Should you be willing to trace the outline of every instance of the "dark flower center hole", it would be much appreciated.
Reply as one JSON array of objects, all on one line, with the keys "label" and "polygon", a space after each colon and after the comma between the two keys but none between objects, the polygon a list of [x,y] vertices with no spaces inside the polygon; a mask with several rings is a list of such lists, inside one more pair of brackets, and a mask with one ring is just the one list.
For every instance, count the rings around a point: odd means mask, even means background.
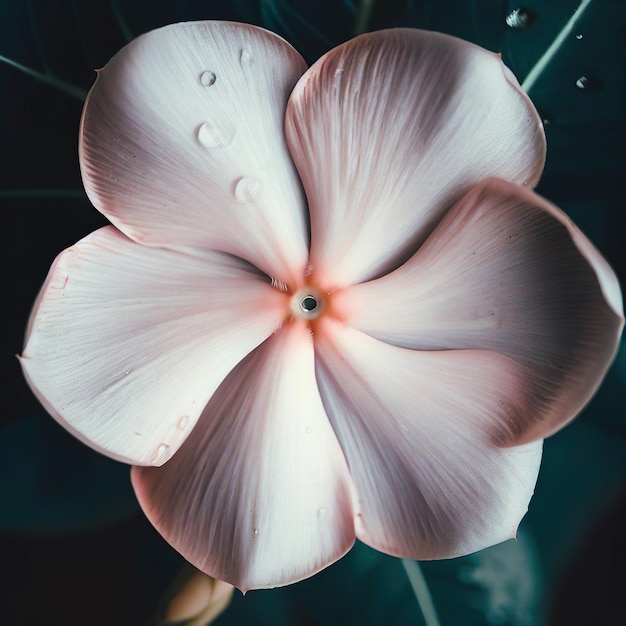
[{"label": "dark flower center hole", "polygon": [[314,311],[318,307],[318,303],[317,299],[310,295],[303,298],[300,303],[300,307],[305,311],[308,312]]}]

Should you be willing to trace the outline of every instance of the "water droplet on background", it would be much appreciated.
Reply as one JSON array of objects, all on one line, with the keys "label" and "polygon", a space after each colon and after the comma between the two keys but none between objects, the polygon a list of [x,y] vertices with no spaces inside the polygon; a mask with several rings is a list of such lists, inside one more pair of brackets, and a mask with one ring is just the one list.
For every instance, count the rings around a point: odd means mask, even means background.
[{"label": "water droplet on background", "polygon": [[577,40],[579,40],[583,39],[583,35],[582,34],[578,34],[575,36]]},{"label": "water droplet on background", "polygon": [[256,179],[244,176],[235,181],[234,190],[234,194],[237,201],[243,204],[247,204],[255,201],[260,195],[262,190],[261,185]]},{"label": "water droplet on background", "polygon": [[216,81],[217,77],[215,73],[209,70],[203,72],[200,76],[200,81],[202,85],[208,87],[214,85]]},{"label": "water droplet on background", "polygon": [[530,19],[528,12],[520,8],[516,8],[507,15],[505,19],[506,25],[510,28],[516,30],[524,29],[528,26]]},{"label": "water droplet on background", "polygon": [[584,90],[588,88],[589,86],[589,80],[586,76],[582,76],[577,79],[575,84],[578,89]]},{"label": "water droplet on background", "polygon": [[232,143],[234,136],[234,132],[229,132],[221,127],[205,121],[198,129],[197,133],[197,137],[200,144],[208,148],[222,148],[226,147]]}]

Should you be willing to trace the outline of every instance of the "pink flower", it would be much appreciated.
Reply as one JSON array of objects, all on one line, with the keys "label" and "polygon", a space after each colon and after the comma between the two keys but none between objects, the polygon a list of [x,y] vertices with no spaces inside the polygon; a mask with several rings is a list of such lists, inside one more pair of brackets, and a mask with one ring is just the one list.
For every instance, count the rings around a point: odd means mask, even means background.
[{"label": "pink flower", "polygon": [[132,482],[144,511],[166,540],[202,571],[244,589],[282,585],[310,576],[348,552],[356,537],[384,552],[420,560],[463,555],[514,536],[534,489],[544,438],[571,420],[592,397],[615,353],[624,317],[617,278],[597,251],[561,211],[530,191],[542,172],[546,144],[538,115],[498,56],[450,36],[414,30],[392,30],[361,36],[329,52],[308,70],[299,54],[279,37],[253,26],[220,22],[176,24],[144,35],[120,51],[100,73],[86,103],[80,131],[80,162],[86,190],[94,205],[114,224],[91,234],[57,257],[35,306],[21,363],[31,386],[48,411],[72,433],[103,454],[134,464]]}]

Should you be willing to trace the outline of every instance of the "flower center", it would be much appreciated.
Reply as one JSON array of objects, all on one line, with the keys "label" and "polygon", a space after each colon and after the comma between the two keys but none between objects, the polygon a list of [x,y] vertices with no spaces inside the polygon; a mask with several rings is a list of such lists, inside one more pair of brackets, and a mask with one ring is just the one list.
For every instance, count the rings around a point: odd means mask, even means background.
[{"label": "flower center", "polygon": [[304,312],[312,312],[317,308],[319,303],[315,297],[311,295],[306,295],[300,302],[300,306]]},{"label": "flower center", "polygon": [[292,314],[297,318],[309,320],[314,320],[321,314],[325,307],[325,301],[322,293],[313,288],[306,288],[298,291],[291,297],[290,306]]}]

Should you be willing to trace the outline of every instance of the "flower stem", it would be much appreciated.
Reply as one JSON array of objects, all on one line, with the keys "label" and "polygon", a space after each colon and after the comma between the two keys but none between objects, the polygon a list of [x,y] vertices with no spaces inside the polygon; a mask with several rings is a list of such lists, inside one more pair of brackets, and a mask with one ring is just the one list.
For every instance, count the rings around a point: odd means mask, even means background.
[{"label": "flower stem", "polygon": [[417,561],[406,559],[402,559],[401,561],[415,595],[419,606],[424,618],[426,626],[440,626],[435,607],[426,580]]},{"label": "flower stem", "polygon": [[533,67],[521,84],[521,88],[527,93],[531,90],[537,80],[555,56],[573,29],[576,23],[591,2],[591,0],[582,0],[579,6],[548,48]]},{"label": "flower stem", "polygon": [[112,12],[116,20],[122,34],[127,43],[134,39],[133,35],[126,21],[116,0],[109,0],[109,4]]},{"label": "flower stem", "polygon": [[365,33],[368,29],[374,4],[374,0],[361,0],[361,6],[357,14],[354,29],[354,35],[356,36]]},{"label": "flower stem", "polygon": [[32,0],[28,0],[28,7],[30,27],[31,31],[39,57],[46,73],[50,74],[51,72],[46,53],[39,36],[35,21],[35,16],[33,11]]},{"label": "flower stem", "polygon": [[69,96],[82,101],[86,98],[86,91],[79,87],[61,80],[54,76],[49,74],[45,74],[23,65],[0,54],[0,61],[30,76],[43,83],[56,89]]}]

